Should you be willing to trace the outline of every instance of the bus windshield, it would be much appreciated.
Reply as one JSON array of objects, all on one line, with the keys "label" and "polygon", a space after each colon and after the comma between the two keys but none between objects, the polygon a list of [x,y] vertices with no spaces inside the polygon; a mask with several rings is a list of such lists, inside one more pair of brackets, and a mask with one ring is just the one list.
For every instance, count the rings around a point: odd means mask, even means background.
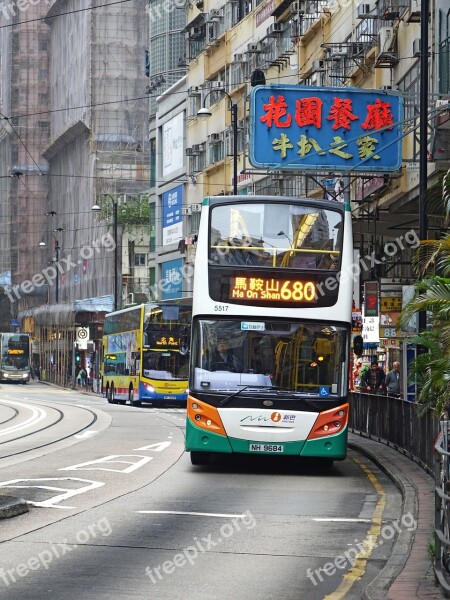
[{"label": "bus windshield", "polygon": [[2,336],[1,361],[1,369],[5,371],[28,370],[30,369],[29,362],[29,335],[5,333]]},{"label": "bus windshield", "polygon": [[342,212],[309,205],[240,202],[240,204],[214,206],[211,210],[209,260],[210,265],[227,266],[251,266],[324,271],[340,269],[343,221]]},{"label": "bus windshield", "polygon": [[157,380],[187,380],[188,376],[189,362],[189,357],[188,353],[182,354],[178,351],[164,351],[144,350],[143,355],[143,364],[142,368],[144,377],[146,377]]},{"label": "bus windshield", "polygon": [[233,320],[197,320],[194,325],[192,347],[192,363],[194,371],[191,375],[191,388],[201,392],[239,390],[241,386],[249,386],[244,393],[252,393],[252,385],[259,394],[261,388],[283,390],[297,395],[344,396],[346,391],[346,365],[348,333],[346,327],[303,321],[273,320],[244,320],[237,318]]}]

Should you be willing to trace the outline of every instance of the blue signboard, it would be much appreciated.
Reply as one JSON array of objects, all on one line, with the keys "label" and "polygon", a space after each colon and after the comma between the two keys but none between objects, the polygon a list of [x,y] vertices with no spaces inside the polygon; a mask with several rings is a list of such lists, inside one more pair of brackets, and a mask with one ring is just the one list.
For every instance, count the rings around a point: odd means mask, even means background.
[{"label": "blue signboard", "polygon": [[183,186],[180,185],[162,194],[162,199],[163,217],[162,221],[163,233],[163,246],[179,242],[183,236],[182,215],[183,193]]},{"label": "blue signboard", "polygon": [[182,275],[183,260],[180,258],[162,263],[162,300],[173,299],[177,299],[182,297],[182,284],[183,280]]},{"label": "blue signboard", "polygon": [[316,86],[274,85],[256,86],[251,93],[250,145],[250,163],[257,168],[308,170],[317,169],[343,171],[390,172],[400,169],[402,158],[402,128],[403,110],[402,95],[392,91],[352,88],[320,88]]}]

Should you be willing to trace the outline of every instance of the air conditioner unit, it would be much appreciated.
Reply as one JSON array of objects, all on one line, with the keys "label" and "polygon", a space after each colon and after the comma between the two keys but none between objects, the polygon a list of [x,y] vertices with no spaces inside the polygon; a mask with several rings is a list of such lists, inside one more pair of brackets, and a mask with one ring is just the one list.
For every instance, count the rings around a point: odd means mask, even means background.
[{"label": "air conditioner unit", "polygon": [[223,82],[219,81],[210,81],[210,89],[224,89],[224,85]]},{"label": "air conditioner unit", "polygon": [[197,86],[192,86],[188,88],[188,96],[197,96],[201,95],[201,91],[199,87]]},{"label": "air conditioner unit", "polygon": [[181,210],[181,214],[184,215],[190,215],[191,213],[191,207],[189,206],[187,207],[182,207]]},{"label": "air conditioner unit", "polygon": [[360,4],[357,9],[357,18],[362,19],[373,19],[377,18],[376,10],[376,6],[375,3],[363,3],[365,4]]},{"label": "air conditioner unit", "polygon": [[313,72],[324,72],[325,70],[325,64],[323,60],[314,60],[313,62],[312,60],[311,67]]},{"label": "air conditioner unit", "polygon": [[197,155],[201,153],[204,149],[204,145],[202,144],[194,144],[192,147],[192,149]]},{"label": "air conditioner unit", "polygon": [[222,141],[222,134],[220,133],[214,133],[210,135],[211,144],[212,143],[218,143]]},{"label": "air conditioner unit", "polygon": [[188,37],[191,39],[200,39],[203,35],[202,28],[200,27],[192,27],[191,29]]},{"label": "air conditioner unit", "polygon": [[379,47],[380,53],[384,53],[392,51],[394,45],[395,37],[394,28],[390,27],[381,27],[379,30]]},{"label": "air conditioner unit", "polygon": [[293,14],[304,14],[305,12],[305,4],[304,0],[299,2],[293,2],[290,6],[290,13]]},{"label": "air conditioner unit", "polygon": [[329,57],[333,59],[340,59],[348,55],[348,49],[342,46],[334,46],[336,47],[331,47],[330,50]]},{"label": "air conditioner unit", "polygon": [[421,53],[421,42],[420,38],[417,38],[413,40],[412,51],[413,49],[413,56],[416,57],[420,57]]},{"label": "air conditioner unit", "polygon": [[193,203],[191,206],[191,210],[193,213],[196,212],[201,212],[201,203]]},{"label": "air conditioner unit", "polygon": [[237,127],[243,129],[245,128],[245,119],[241,119],[237,121]]},{"label": "air conditioner unit", "polygon": [[280,35],[284,30],[284,24],[282,23],[274,23],[268,27],[266,33],[267,37],[276,37]]},{"label": "air conditioner unit", "polygon": [[213,9],[209,12],[207,20],[209,21],[214,20],[219,20],[223,18],[223,10],[221,9]]},{"label": "air conditioner unit", "polygon": [[199,153],[195,151],[193,147],[189,147],[188,149],[187,147],[185,151],[186,155],[187,156],[191,156],[189,157],[195,156]]},{"label": "air conditioner unit", "polygon": [[261,53],[262,51],[262,44],[260,43],[249,43],[247,47],[247,53]]},{"label": "air conditioner unit", "polygon": [[234,54],[233,61],[233,62],[237,63],[245,61],[242,53],[237,53],[239,54]]}]

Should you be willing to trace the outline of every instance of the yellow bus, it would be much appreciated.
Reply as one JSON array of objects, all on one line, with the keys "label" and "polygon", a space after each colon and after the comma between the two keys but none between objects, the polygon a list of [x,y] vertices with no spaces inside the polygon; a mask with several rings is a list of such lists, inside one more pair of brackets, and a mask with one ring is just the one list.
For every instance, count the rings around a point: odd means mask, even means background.
[{"label": "yellow bus", "polygon": [[0,333],[0,381],[5,382],[17,382],[25,384],[30,381],[31,374],[30,363],[30,336],[26,333]]},{"label": "yellow bus", "polygon": [[185,405],[187,398],[190,330],[192,309],[190,298],[179,302],[142,304],[110,313],[105,316],[104,329],[102,344],[102,395],[111,403],[126,404],[127,400],[131,405],[139,406],[143,403],[160,404],[167,403]]}]

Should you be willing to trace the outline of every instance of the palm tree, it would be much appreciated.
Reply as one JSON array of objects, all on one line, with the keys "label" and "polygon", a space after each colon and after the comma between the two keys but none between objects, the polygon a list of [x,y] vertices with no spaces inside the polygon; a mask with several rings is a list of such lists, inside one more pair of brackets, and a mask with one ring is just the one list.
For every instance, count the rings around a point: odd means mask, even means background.
[{"label": "palm tree", "polygon": [[[415,336],[411,341],[424,349],[411,363],[411,374],[415,379],[421,412],[425,412],[428,408],[432,408],[439,414],[450,399],[450,231],[445,234],[440,240],[425,240],[421,242],[414,261],[415,268],[421,278],[416,284],[417,296],[403,308],[401,321],[403,325],[417,312],[426,311],[429,316],[428,321],[429,328]],[[443,179],[443,201],[447,219],[450,215],[450,170]],[[435,275],[436,271],[442,275]]]}]

